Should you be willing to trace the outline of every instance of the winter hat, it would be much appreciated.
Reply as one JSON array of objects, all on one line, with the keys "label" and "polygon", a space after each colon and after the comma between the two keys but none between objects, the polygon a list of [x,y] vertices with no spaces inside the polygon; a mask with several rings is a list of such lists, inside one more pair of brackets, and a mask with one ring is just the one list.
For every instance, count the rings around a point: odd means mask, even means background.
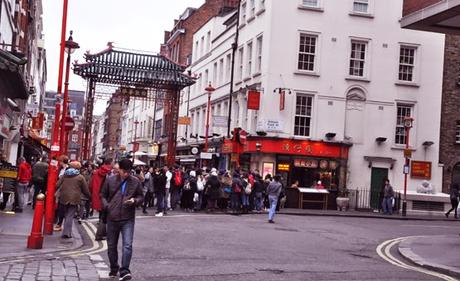
[{"label": "winter hat", "polygon": [[72,168],[77,169],[77,170],[81,169],[82,166],[80,162],[78,161],[72,161],[71,163],[70,161],[69,167]]}]

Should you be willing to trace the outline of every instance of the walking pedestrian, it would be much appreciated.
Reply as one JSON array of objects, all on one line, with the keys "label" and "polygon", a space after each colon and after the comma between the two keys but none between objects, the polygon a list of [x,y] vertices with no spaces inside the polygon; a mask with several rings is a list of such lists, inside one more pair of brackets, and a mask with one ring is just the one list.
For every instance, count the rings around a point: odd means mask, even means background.
[{"label": "walking pedestrian", "polygon": [[267,192],[270,206],[268,218],[268,222],[270,223],[274,223],[274,218],[278,201],[278,199],[282,189],[281,178],[279,175],[275,175],[274,180],[270,182],[267,188]]},{"label": "walking pedestrian", "polygon": [[171,183],[173,175],[171,171],[172,171],[172,168],[165,167],[166,184],[165,199],[165,210],[171,210],[171,192],[170,194]]},{"label": "walking pedestrian", "polygon": [[182,167],[176,167],[176,168],[173,174],[173,179],[171,183],[170,194],[171,192],[171,209],[175,209],[179,203],[180,201],[180,195],[184,182],[184,173],[181,168]]},{"label": "walking pedestrian", "polygon": [[148,214],[147,209],[148,205],[152,198],[154,193],[154,184],[153,167],[150,167],[144,176],[144,180],[143,185],[144,191],[143,214]]},{"label": "walking pedestrian", "polygon": [[64,227],[63,231],[62,238],[67,239],[72,237],[72,230],[73,220],[77,210],[77,206],[79,206],[81,202],[82,195],[87,196],[89,199],[90,196],[87,184],[84,176],[80,174],[81,164],[77,161],[73,161],[65,171],[63,176],[58,180],[57,184],[57,188],[59,191],[59,203],[64,206],[65,219],[64,220]]},{"label": "walking pedestrian", "polygon": [[27,191],[29,185],[32,178],[32,169],[29,163],[28,163],[24,157],[20,157],[18,163],[19,161],[18,173],[16,189],[17,205],[15,211],[16,212],[21,212],[23,211],[24,201],[24,196]]},{"label": "walking pedestrian", "polygon": [[156,168],[153,177],[153,186],[155,194],[155,196],[157,200],[157,211],[155,215],[155,216],[160,217],[164,216],[165,208],[165,202],[166,182],[167,178],[166,177],[164,169],[162,171],[158,168]]},{"label": "walking pedestrian", "polygon": [[43,156],[40,161],[35,164],[32,168],[32,181],[34,185],[34,194],[33,198],[32,207],[33,209],[35,206],[36,198],[39,193],[41,193],[45,194],[48,175],[48,160],[46,156]]},{"label": "walking pedestrian", "polygon": [[[104,207],[107,211],[107,236],[108,254],[110,265],[109,277],[116,277],[119,271],[120,281],[131,280],[130,263],[132,255],[132,247],[134,232],[136,206],[141,206],[143,199],[143,192],[141,183],[136,177],[131,175],[133,164],[131,160],[124,158],[119,163],[119,175],[107,178],[104,183],[101,190],[101,199]],[[122,259],[120,268],[118,261],[118,251],[117,249],[120,232],[122,236]]]},{"label": "walking pedestrian", "polygon": [[265,189],[264,185],[261,178],[260,174],[256,173],[254,179],[254,188],[253,186],[254,200],[255,200],[254,204],[257,212],[261,212],[263,209],[263,205]]},{"label": "walking pedestrian", "polygon": [[387,179],[386,178],[384,182],[383,193],[383,200],[382,204],[384,214],[391,215],[392,215],[393,205],[394,194],[394,190],[392,186],[390,185],[390,181]]},{"label": "walking pedestrian", "polygon": [[452,208],[445,214],[446,218],[448,218],[451,211],[454,211],[454,218],[457,219],[457,210],[459,203],[459,185],[458,183],[454,183],[451,188],[450,193],[450,197]]}]

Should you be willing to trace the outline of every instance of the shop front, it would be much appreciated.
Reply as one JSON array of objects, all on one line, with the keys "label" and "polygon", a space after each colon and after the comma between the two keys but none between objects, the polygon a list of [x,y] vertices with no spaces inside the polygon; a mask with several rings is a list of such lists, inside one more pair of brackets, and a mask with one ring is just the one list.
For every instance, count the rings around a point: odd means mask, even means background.
[{"label": "shop front", "polygon": [[346,183],[346,171],[349,149],[350,145],[343,143],[316,141],[284,139],[261,137],[249,137],[244,145],[239,146],[233,142],[227,141],[224,145],[224,153],[232,153],[232,158],[235,164],[245,170],[258,170],[263,177],[276,174],[281,175],[284,186],[288,187],[288,207],[298,207],[298,201],[294,192],[291,192],[290,187],[295,183],[297,187],[312,188],[317,188],[318,181],[321,181],[321,187],[330,192],[328,203],[330,208],[334,208],[338,188],[343,188]]}]

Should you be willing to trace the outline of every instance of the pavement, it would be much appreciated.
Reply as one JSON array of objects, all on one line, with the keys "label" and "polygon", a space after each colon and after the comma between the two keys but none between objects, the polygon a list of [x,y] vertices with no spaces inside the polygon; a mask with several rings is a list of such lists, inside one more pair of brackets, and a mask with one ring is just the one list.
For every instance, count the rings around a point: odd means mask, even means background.
[{"label": "pavement", "polygon": [[401,242],[398,247],[398,250],[401,255],[408,260],[417,265],[424,268],[460,278],[460,266],[459,262],[460,244],[460,235],[437,235],[435,236],[422,236],[409,238]]},{"label": "pavement", "polygon": [[82,235],[80,234],[81,226],[74,224],[72,234],[73,238],[69,239],[61,239],[61,232],[56,232],[52,235],[44,235],[43,249],[29,249],[25,246],[32,227],[33,210],[29,206],[25,208],[23,213],[4,212],[0,212],[0,280],[4,281],[16,280],[27,281],[31,280],[52,281],[68,281],[99,280],[99,275],[89,256],[72,256],[62,254],[78,251],[84,248],[85,244]]},{"label": "pavement", "polygon": [[[67,240],[60,239],[60,232],[50,236],[44,236],[44,245],[42,250],[32,250],[26,248],[27,238],[31,229],[33,213],[28,206],[23,213],[0,212],[0,280],[22,280],[67,281],[98,280],[103,276],[95,267],[95,263],[100,263],[100,256],[94,260],[90,255],[85,255],[85,247],[89,247],[93,243],[81,226],[75,224],[73,230],[73,239]],[[380,237],[380,227],[390,224],[397,229],[402,227],[402,231],[391,235],[409,236],[397,245],[397,252],[404,258],[416,266],[460,278],[460,269],[457,256],[460,251],[460,237],[455,229],[460,229],[459,221],[452,218],[447,220],[442,214],[438,216],[409,216],[403,217],[398,214],[388,216],[373,212],[321,210],[282,209],[278,214],[285,218],[286,223],[292,221],[302,221],[311,223],[312,220],[323,223],[332,220],[346,224],[356,224],[350,232],[350,238],[360,224],[375,224],[379,231],[367,233],[370,239],[368,248],[385,238],[390,238],[396,236]],[[208,230],[212,232],[218,221],[226,223],[233,223],[235,229],[240,222],[244,231],[244,222],[238,217],[215,220]],[[205,215],[204,219],[208,216],[202,213],[186,214],[176,210],[166,217],[182,216],[184,219],[196,217],[200,221],[200,215]],[[294,233],[299,230],[290,227],[291,223],[284,226],[277,225],[276,232],[283,231],[287,233]],[[240,216],[245,217],[253,224],[260,219],[264,220],[265,215],[258,215]],[[163,229],[162,233],[175,225],[172,221],[165,222],[161,224]],[[146,225],[146,241],[151,235],[151,225]],[[139,221],[150,224],[149,217],[155,221],[159,219],[150,216],[144,216],[146,220]],[[425,232],[411,230],[415,226],[430,230]],[[61,255],[66,252],[81,253],[81,255]],[[339,251],[343,244],[341,243],[335,250]],[[263,229],[267,227],[262,224],[258,228]],[[403,231],[406,226],[412,231]],[[210,218],[220,216],[212,214]],[[211,251],[207,255],[215,255]],[[305,250],[312,253],[307,247]],[[348,251],[354,251],[351,247]],[[317,232],[322,234],[323,230]],[[229,249],[220,249],[225,251]]]}]

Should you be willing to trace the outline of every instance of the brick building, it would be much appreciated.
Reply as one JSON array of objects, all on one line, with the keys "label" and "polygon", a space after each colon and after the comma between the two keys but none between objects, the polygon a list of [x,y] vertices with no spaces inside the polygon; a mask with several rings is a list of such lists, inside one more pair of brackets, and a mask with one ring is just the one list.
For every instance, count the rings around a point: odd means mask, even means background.
[{"label": "brick building", "polygon": [[115,158],[115,152],[120,144],[121,133],[120,135],[121,127],[121,122],[123,111],[122,97],[116,92],[110,99],[107,103],[107,108],[104,115],[105,116],[104,123],[104,133],[102,139],[102,144],[103,156],[108,157]]},{"label": "brick building", "polygon": [[[164,42],[161,46],[161,54],[166,56],[176,63],[187,66],[190,65],[193,46],[193,36],[196,31],[212,18],[220,14],[225,13],[236,8],[238,5],[239,0],[207,0],[200,8],[187,8],[183,14],[179,18],[174,21],[174,28],[170,31],[165,31]],[[202,38],[202,40],[210,40],[210,36],[209,38]]]},{"label": "brick building", "polygon": [[457,19],[460,14],[460,2],[451,0],[405,0],[403,7],[403,18],[401,22],[402,27],[412,29],[444,33],[446,34],[443,83],[442,98],[440,141],[440,148],[439,161],[443,166],[443,191],[447,192],[449,187],[453,182],[460,183],[460,117],[458,113],[460,106],[460,89],[458,67],[460,63],[460,23]]}]

